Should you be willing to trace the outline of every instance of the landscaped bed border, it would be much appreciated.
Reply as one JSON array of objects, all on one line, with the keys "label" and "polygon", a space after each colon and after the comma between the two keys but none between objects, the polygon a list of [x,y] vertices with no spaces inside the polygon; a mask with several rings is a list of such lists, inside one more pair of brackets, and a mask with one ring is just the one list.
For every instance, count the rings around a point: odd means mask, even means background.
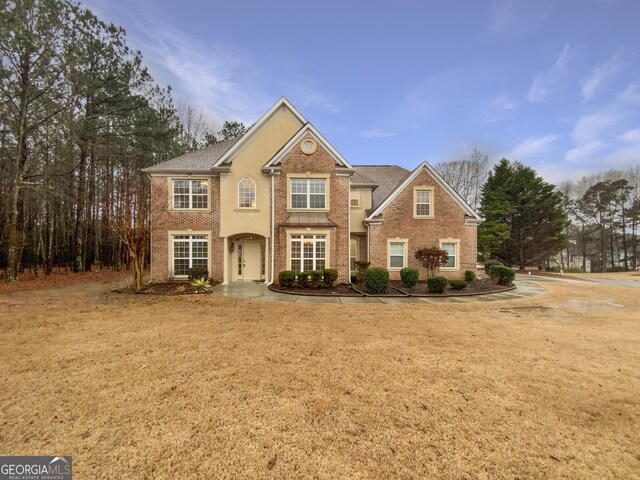
[{"label": "landscaped bed border", "polygon": [[[516,285],[512,284],[495,290],[484,292],[468,292],[458,291],[461,293],[443,293],[411,294],[391,285],[390,288],[402,293],[396,294],[386,294],[378,295],[364,292],[359,290],[350,283],[345,285],[349,285],[355,293],[351,294],[327,293],[314,292],[313,290],[309,290],[309,292],[291,291],[285,288],[281,288],[274,284],[268,285],[268,289],[274,292],[290,295],[305,296],[332,297],[378,297],[387,298],[434,297],[438,298],[455,297],[460,297],[464,296],[468,297],[494,294],[507,292],[516,289]],[[499,284],[495,287],[501,287]]]}]

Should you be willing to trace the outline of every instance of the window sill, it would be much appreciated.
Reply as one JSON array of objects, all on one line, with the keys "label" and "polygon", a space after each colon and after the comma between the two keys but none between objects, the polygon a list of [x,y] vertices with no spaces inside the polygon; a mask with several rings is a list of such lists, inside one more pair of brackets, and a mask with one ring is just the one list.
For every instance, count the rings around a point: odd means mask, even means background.
[{"label": "window sill", "polygon": [[260,209],[256,208],[236,208],[235,207],[234,212],[241,213],[257,213],[261,211]]},{"label": "window sill", "polygon": [[387,270],[391,272],[399,271],[406,267],[388,267]]},{"label": "window sill", "polygon": [[198,213],[209,212],[212,210],[208,208],[204,209],[195,209],[193,208],[183,209],[172,208],[168,210],[171,212],[191,212]]},{"label": "window sill", "polygon": [[414,215],[413,217],[414,219],[425,220],[429,220],[434,219],[434,216],[422,216]]},{"label": "window sill", "polygon": [[330,209],[303,209],[289,208],[288,207],[287,212],[323,212],[327,213],[330,212]]},{"label": "window sill", "polygon": [[460,268],[458,267],[440,267],[440,270],[443,271],[460,271]]}]

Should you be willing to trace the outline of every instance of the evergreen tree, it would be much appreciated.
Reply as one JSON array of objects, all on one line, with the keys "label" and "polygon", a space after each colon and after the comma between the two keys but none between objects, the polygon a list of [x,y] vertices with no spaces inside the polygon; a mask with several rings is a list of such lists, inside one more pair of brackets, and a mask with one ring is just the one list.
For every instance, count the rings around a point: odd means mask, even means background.
[{"label": "evergreen tree", "polygon": [[486,220],[479,226],[478,241],[480,254],[485,258],[494,257],[499,258],[507,265],[518,265],[520,269],[532,264],[540,265],[550,257],[558,253],[566,244],[565,228],[568,222],[561,198],[554,190],[555,186],[546,182],[532,169],[518,162],[511,163],[503,158],[490,174],[483,189],[481,213]]}]

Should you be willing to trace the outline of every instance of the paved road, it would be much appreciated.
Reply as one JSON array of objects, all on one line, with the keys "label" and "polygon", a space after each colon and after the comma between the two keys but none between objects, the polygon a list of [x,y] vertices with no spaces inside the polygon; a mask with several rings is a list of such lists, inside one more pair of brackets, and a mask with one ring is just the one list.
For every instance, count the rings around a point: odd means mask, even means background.
[{"label": "paved road", "polygon": [[620,286],[640,287],[640,276],[638,280],[632,279],[618,279],[598,278],[597,276],[589,277],[589,280],[583,280],[568,278],[564,278],[553,276],[529,275],[517,274],[516,279],[525,281],[528,280],[539,282],[562,282],[567,283],[590,284],[596,283],[600,284]]}]

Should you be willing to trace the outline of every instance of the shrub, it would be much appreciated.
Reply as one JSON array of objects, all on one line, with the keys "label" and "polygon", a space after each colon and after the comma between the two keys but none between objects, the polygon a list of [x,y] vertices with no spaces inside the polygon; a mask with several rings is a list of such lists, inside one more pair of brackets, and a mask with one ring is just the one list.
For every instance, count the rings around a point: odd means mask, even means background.
[{"label": "shrub", "polygon": [[455,279],[451,279],[453,280],[449,280],[449,284],[453,290],[461,290],[467,287],[467,283],[465,280]]},{"label": "shrub", "polygon": [[419,260],[425,269],[427,269],[427,276],[432,278],[435,274],[435,271],[440,267],[446,264],[448,260],[448,256],[447,252],[435,247],[431,247],[429,248],[422,248],[415,253],[415,258]]},{"label": "shrub", "polygon": [[370,293],[376,294],[385,293],[387,292],[389,285],[389,273],[387,269],[378,267],[374,267],[372,268],[368,268],[364,273],[364,278],[366,290]]},{"label": "shrub", "polygon": [[356,276],[358,281],[363,281],[364,279],[364,274],[371,264],[370,262],[366,261],[357,261],[355,262],[356,270]]},{"label": "shrub", "polygon": [[191,280],[191,287],[194,289],[195,293],[210,293],[212,288],[212,287],[208,279],[204,277],[199,277]]},{"label": "shrub", "polygon": [[494,278],[492,275],[492,271],[495,266],[503,266],[503,263],[498,260],[493,259],[486,261],[484,264],[485,273],[491,277],[492,279]]},{"label": "shrub", "polygon": [[436,277],[431,277],[427,279],[428,291],[431,293],[442,293],[447,284],[447,278],[440,276],[434,276]]},{"label": "shrub", "polygon": [[475,272],[470,270],[466,270],[464,276],[465,274],[465,278],[466,282],[472,282],[475,280],[476,276]]},{"label": "shrub", "polygon": [[333,269],[329,268],[330,269],[325,269],[323,272],[323,280],[326,286],[331,288],[338,277],[338,273],[337,269]]},{"label": "shrub", "polygon": [[323,283],[324,274],[322,270],[314,270],[309,273],[310,277],[311,285],[312,288],[319,288],[321,283],[322,281]]},{"label": "shrub", "polygon": [[515,272],[512,268],[501,265],[497,265],[492,268],[492,277],[496,279],[498,284],[503,285],[510,285],[515,278]]},{"label": "shrub", "polygon": [[209,275],[208,269],[205,267],[193,267],[188,270],[188,277],[189,281],[193,281],[201,278],[208,279]]},{"label": "shrub", "polygon": [[411,288],[415,286],[419,279],[419,271],[416,269],[407,267],[400,270],[400,275],[402,283],[405,288]]},{"label": "shrub", "polygon": [[297,280],[298,284],[301,288],[305,288],[308,286],[309,280],[309,272],[299,272],[297,275]]},{"label": "shrub", "polygon": [[287,271],[283,271],[279,273],[279,285],[285,288],[290,288],[294,285],[295,279],[295,272],[289,270]]}]

